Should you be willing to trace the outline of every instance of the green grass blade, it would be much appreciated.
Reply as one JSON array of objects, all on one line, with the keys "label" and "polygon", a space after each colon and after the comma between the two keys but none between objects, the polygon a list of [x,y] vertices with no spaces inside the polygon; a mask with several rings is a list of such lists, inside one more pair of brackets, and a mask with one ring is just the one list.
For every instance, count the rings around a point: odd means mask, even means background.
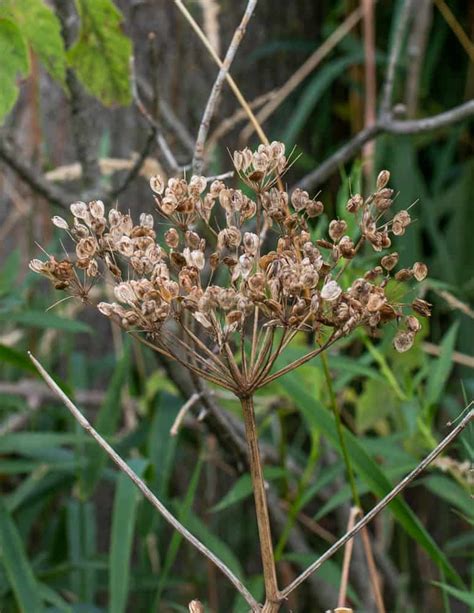
[{"label": "green grass blade", "polygon": [[[111,537],[109,583],[109,613],[121,613],[126,611],[127,600],[129,591],[129,583],[130,571],[129,567],[134,533],[137,508],[140,496],[136,487],[126,474],[119,474],[117,482],[117,487],[113,507]],[[136,458],[128,463],[130,467],[141,478],[148,464],[148,460]]]},{"label": "green grass blade", "polygon": [[456,341],[459,326],[459,322],[455,322],[450,328],[444,337],[440,347],[440,355],[435,362],[434,366],[431,371],[428,379],[426,391],[426,402],[428,406],[432,406],[438,402],[441,396],[450,373],[453,367],[452,357]]},{"label": "green grass blade", "polygon": [[5,569],[9,582],[14,593],[19,610],[23,613],[39,613],[43,611],[43,606],[40,597],[39,587],[27,558],[20,535],[11,516],[0,499],[0,559]]},{"label": "green grass blade", "polygon": [[[115,369],[104,401],[98,412],[94,427],[104,438],[115,433],[121,413],[121,393],[124,385],[125,385],[130,367],[130,352],[127,346],[122,357],[118,362]],[[82,474],[81,484],[81,496],[86,499],[92,495],[100,478],[107,461],[107,456],[103,450],[96,444],[89,452],[90,468]]]},{"label": "green grass blade", "polygon": [[[296,371],[284,377],[282,386],[286,393],[292,397],[307,423],[309,428],[318,427],[335,449],[339,450],[339,443],[334,418],[327,409],[305,391],[301,377]],[[463,582],[446,557],[423,526],[418,518],[402,498],[398,497],[387,506],[400,524],[411,537],[415,539],[437,565],[444,570],[446,576],[462,587]],[[353,434],[345,427],[345,437],[352,463],[357,474],[368,486],[372,492],[381,498],[390,492],[393,486],[383,471],[371,457]]]}]

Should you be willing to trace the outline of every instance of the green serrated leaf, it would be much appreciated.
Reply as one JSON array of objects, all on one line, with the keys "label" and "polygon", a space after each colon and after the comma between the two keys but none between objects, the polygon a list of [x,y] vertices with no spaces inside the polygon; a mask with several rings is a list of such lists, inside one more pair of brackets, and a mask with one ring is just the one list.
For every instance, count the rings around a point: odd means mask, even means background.
[{"label": "green serrated leaf", "polygon": [[0,15],[10,18],[16,23],[25,39],[31,47],[52,77],[64,84],[65,79],[66,65],[66,57],[60,22],[51,8],[42,0],[0,0]]},{"label": "green serrated leaf", "polygon": [[39,593],[39,587],[27,558],[20,535],[10,514],[0,498],[0,560],[5,569],[9,581],[17,602],[19,610],[23,613],[29,613],[34,611],[40,613],[43,609]]},{"label": "green serrated leaf", "polygon": [[2,120],[12,109],[17,99],[19,91],[17,84],[17,79],[18,75],[25,76],[29,73],[30,66],[27,46],[23,36],[19,28],[13,21],[4,18],[0,18],[0,56],[1,60],[0,81],[0,120]]},{"label": "green serrated leaf", "polygon": [[111,0],[75,0],[81,20],[81,26],[78,38],[67,54],[70,65],[74,68],[78,77],[86,89],[106,106],[117,104],[126,105],[131,102],[131,91],[129,75],[129,63],[132,52],[132,44],[129,38],[124,35],[121,26],[123,18],[121,13],[116,7]]}]

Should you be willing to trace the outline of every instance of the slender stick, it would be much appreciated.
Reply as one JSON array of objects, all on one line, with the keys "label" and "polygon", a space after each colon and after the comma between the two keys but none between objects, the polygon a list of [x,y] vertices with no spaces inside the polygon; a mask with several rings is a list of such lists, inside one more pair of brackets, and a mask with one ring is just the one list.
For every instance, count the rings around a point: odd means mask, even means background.
[{"label": "slender stick", "polygon": [[393,91],[395,82],[396,70],[411,11],[412,4],[412,0],[405,0],[401,10],[395,32],[387,69],[383,92],[380,115],[383,119],[391,116],[391,110]]},{"label": "slender stick", "polygon": [[[227,72],[225,77],[229,85],[240,104],[253,124],[260,139],[264,144],[269,144],[268,138],[266,136],[254,114],[231,75]],[[183,0],[173,0],[175,4],[196,33],[218,66],[222,69],[223,63],[207,39],[204,33],[187,9],[182,1]]]},{"label": "slender stick", "polygon": [[403,479],[370,511],[348,532],[344,535],[335,543],[318,559],[281,592],[281,596],[286,598],[291,593],[313,573],[321,567],[323,563],[331,557],[363,528],[381,511],[422,472],[423,472],[430,463],[447,448],[450,444],[466,427],[474,417],[474,409],[470,409],[465,416],[460,422],[433,450],[425,459],[420,462],[416,468]]},{"label": "slender stick", "polygon": [[245,33],[246,28],[257,4],[257,0],[249,0],[247,6],[240,23],[235,31],[227,51],[222,65],[212,88],[202,117],[194,150],[192,166],[194,174],[201,174],[203,167],[204,148],[210,125],[222,88],[224,81]]},{"label": "slender stick", "polygon": [[357,134],[315,169],[300,180],[296,186],[306,190],[314,189],[330,177],[333,172],[352,158],[366,143],[384,133],[400,135],[405,134],[420,134],[438,129],[444,128],[474,116],[474,101],[471,100],[445,112],[429,117],[412,120],[394,120],[394,119],[379,121],[375,124],[366,128]]},{"label": "slender stick", "polygon": [[226,565],[211,551],[183,526],[161,502],[146,485],[117,453],[101,436],[93,427],[69,398],[59,387],[35,357],[29,351],[29,356],[39,373],[53,392],[60,398],[76,420],[96,441],[109,456],[119,469],[129,477],[147,499],[158,511],[171,526],[175,529],[202,554],[215,564],[219,569],[229,580],[250,605],[253,611],[259,611],[260,607],[248,590]]},{"label": "slender stick", "polygon": [[255,503],[262,561],[265,587],[266,604],[263,611],[278,611],[280,599],[278,590],[274,556],[269,517],[262,466],[258,444],[258,438],[253,401],[253,397],[242,397],[241,401],[248,447],[250,467]]},{"label": "slender stick", "polygon": [[[352,539],[347,542],[344,550],[344,554],[340,584],[339,589],[337,608],[345,606],[347,590],[349,578],[350,564],[351,562],[354,539]],[[360,513],[360,508],[356,506],[351,508],[347,525],[347,532],[353,529],[355,522]]]},{"label": "slender stick", "polygon": [[361,529],[361,537],[368,567],[370,580],[372,587],[374,598],[377,608],[378,613],[385,613],[385,608],[383,600],[379,577],[375,564],[371,546],[370,539],[367,527]]}]

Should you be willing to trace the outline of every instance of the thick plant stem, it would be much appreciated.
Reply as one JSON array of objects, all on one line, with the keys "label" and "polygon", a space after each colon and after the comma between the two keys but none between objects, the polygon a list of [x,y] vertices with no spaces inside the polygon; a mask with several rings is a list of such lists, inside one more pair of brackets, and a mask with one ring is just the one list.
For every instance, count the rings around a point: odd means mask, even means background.
[{"label": "thick plant stem", "polygon": [[274,555],[263,473],[258,443],[258,438],[255,417],[253,398],[250,396],[241,398],[241,402],[244,420],[246,437],[249,451],[250,468],[253,488],[256,512],[264,579],[266,601],[262,611],[266,613],[276,613],[280,608],[280,598],[277,583]]}]

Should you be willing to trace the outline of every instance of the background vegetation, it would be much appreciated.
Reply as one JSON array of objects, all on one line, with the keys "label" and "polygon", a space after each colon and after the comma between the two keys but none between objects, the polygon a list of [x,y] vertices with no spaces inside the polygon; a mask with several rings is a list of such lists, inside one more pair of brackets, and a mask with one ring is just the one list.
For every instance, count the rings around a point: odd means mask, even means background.
[{"label": "background vegetation", "polygon": [[[0,611],[186,611],[187,602],[197,597],[212,611],[247,610],[213,568],[168,528],[126,479],[119,475],[38,380],[25,351],[32,350],[107,438],[187,527],[251,584],[256,597],[262,592],[250,482],[242,461],[212,411],[197,401],[175,437],[169,434],[180,407],[194,391],[186,375],[111,328],[96,312],[84,310],[79,302],[67,301],[47,310],[59,297],[28,271],[27,261],[39,253],[37,242],[50,253],[62,253],[57,236],[52,234],[49,218],[75,199],[101,198],[133,213],[153,208],[147,178],[155,172],[176,173],[176,165],[188,164],[216,67],[171,0],[120,2],[93,0],[51,3],[40,0],[0,0],[0,159],[2,163],[0,219]],[[417,201],[408,239],[400,242],[401,262],[426,261],[431,272],[422,289],[435,311],[413,351],[399,356],[391,347],[391,339],[352,338],[329,355],[330,377],[342,411],[356,485],[366,511],[442,439],[474,395],[473,342],[474,251],[472,247],[474,184],[472,122],[464,121],[439,130],[412,135],[379,134],[368,165],[355,157],[312,185],[331,213],[341,213],[350,192],[369,191],[376,170],[389,168],[401,209]],[[280,572],[288,581],[345,531],[351,502],[322,365],[318,359],[265,390],[257,399]],[[473,607],[472,437],[468,428],[449,450],[371,525],[371,537],[388,611],[466,611]],[[299,156],[287,178],[290,185],[317,167],[367,124],[364,61],[365,31],[358,22],[290,94],[263,125],[269,138],[296,145]],[[474,97],[474,5],[461,0],[415,1],[401,49],[393,96],[400,116],[411,118],[434,116]],[[260,1],[231,71],[249,101],[283,84],[359,4],[357,0],[277,3]],[[247,3],[200,1],[185,3],[222,57]],[[288,601],[288,611],[322,611],[336,604],[343,554],[330,560]],[[375,55],[378,98],[405,2],[380,0],[375,6]],[[374,611],[361,544],[356,541],[348,594],[356,611]],[[227,149],[243,143],[245,122],[239,121],[209,149],[208,176],[230,169]],[[226,87],[210,132],[223,127],[239,107]],[[239,434],[239,404],[218,392],[213,400]],[[160,138],[168,143],[173,156],[166,156]],[[130,74],[132,49],[136,66]],[[314,231],[323,233],[324,219]],[[107,294],[107,286],[92,291]]]}]

